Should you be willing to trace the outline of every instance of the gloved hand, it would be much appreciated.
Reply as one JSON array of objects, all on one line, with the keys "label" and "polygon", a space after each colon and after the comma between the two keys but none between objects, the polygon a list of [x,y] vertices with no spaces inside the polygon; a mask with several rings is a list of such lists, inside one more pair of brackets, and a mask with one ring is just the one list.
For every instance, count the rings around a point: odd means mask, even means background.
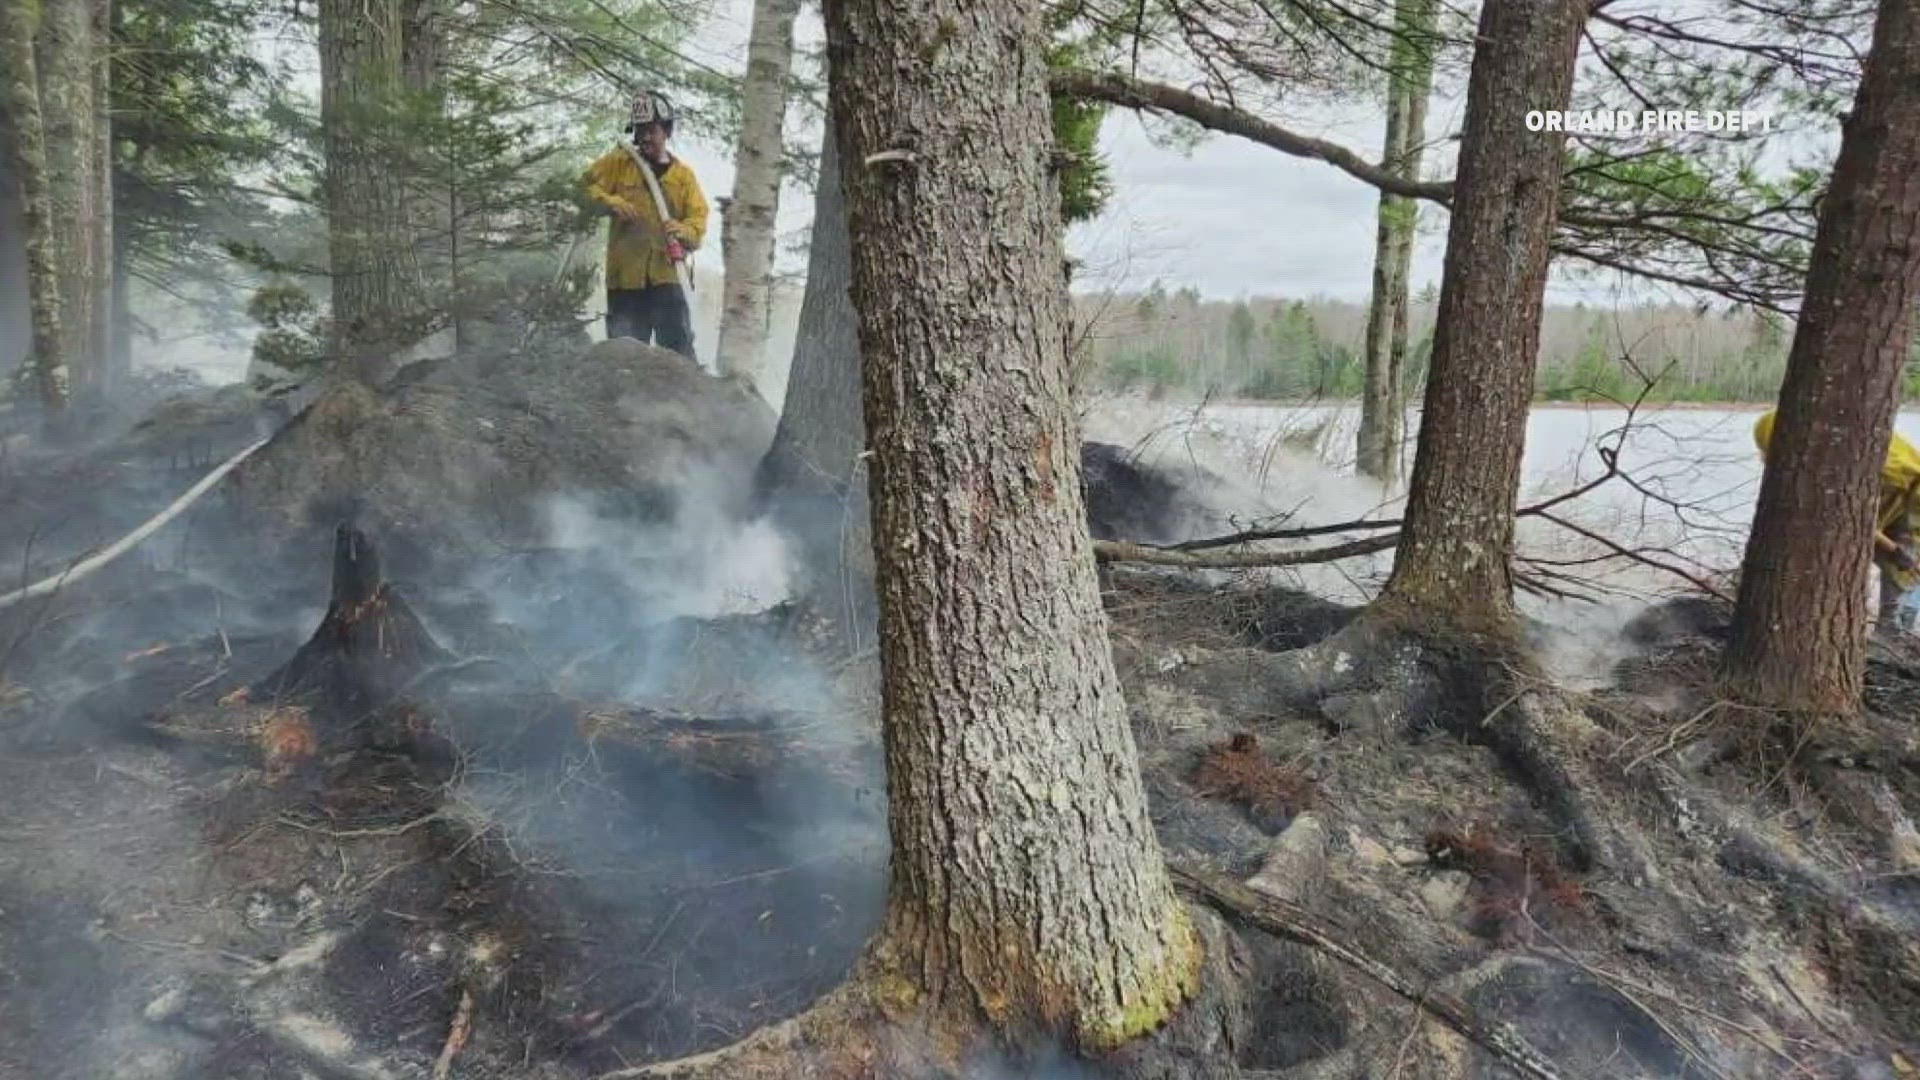
[{"label": "gloved hand", "polygon": [[690,246],[693,241],[693,234],[691,229],[680,221],[669,219],[664,226],[665,232],[671,238]]},{"label": "gloved hand", "polygon": [[644,225],[646,219],[633,204],[623,199],[616,199],[610,202],[610,208],[616,217],[620,218],[633,225]]},{"label": "gloved hand", "polygon": [[1920,570],[1920,559],[1916,559],[1915,553],[1906,547],[1898,547],[1888,555],[1887,559],[1895,569],[1904,574],[1913,574],[1916,570]]}]

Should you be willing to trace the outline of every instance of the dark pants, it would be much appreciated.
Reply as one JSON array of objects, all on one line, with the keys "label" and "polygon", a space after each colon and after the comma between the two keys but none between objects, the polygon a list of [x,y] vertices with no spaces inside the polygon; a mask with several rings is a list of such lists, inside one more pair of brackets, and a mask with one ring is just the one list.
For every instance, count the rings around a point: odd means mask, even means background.
[{"label": "dark pants", "polygon": [[690,312],[686,297],[678,283],[627,290],[607,290],[606,334],[608,338],[629,337],[677,352],[690,359],[695,359]]}]

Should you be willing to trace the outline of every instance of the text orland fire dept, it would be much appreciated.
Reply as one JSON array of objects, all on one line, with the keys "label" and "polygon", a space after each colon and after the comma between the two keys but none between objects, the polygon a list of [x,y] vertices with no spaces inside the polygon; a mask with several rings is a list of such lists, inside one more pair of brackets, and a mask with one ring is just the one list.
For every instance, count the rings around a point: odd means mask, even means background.
[{"label": "text orland fire dept", "polygon": [[1773,114],[1765,111],[1733,110],[1662,109],[1658,110],[1591,110],[1579,111],[1533,110],[1525,115],[1525,125],[1528,131],[1553,131],[1573,133],[1645,133],[1649,134],[1695,132],[1764,133],[1773,131]]}]

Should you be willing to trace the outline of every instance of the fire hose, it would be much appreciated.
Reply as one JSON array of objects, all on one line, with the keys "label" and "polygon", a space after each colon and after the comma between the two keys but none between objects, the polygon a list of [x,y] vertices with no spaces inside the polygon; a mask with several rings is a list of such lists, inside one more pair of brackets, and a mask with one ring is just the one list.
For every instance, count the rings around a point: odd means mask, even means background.
[{"label": "fire hose", "polygon": [[130,550],[186,510],[225,476],[268,442],[270,437],[255,441],[212,470],[171,504],[115,543],[65,570],[32,584],[0,596],[0,610],[26,599],[51,593],[99,569]]}]

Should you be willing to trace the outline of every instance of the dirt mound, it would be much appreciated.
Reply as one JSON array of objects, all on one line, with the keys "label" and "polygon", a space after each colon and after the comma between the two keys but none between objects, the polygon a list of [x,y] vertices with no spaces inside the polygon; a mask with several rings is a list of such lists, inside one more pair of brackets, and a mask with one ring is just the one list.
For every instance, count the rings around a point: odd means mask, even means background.
[{"label": "dirt mound", "polygon": [[637,521],[664,521],[691,497],[723,511],[745,505],[748,479],[772,438],[774,414],[740,385],[710,377],[684,357],[627,339],[615,339],[578,353],[460,358],[415,364],[378,393],[353,383],[331,387],[237,473],[232,484],[247,524],[269,542],[328,529],[350,516],[378,537],[402,569],[411,558],[458,558],[545,545],[551,540],[553,499],[576,499],[596,517]]},{"label": "dirt mound", "polygon": [[1123,447],[1097,442],[1081,443],[1082,480],[1089,530],[1094,539],[1160,544],[1188,539],[1196,522],[1204,519],[1207,509],[1193,491],[1190,478],[1179,477],[1144,463]]},{"label": "dirt mound", "polygon": [[1204,647],[1246,646],[1275,651],[1301,647],[1327,638],[1352,620],[1358,609],[1332,602],[1304,591],[1275,584],[1238,584],[1225,588],[1207,585],[1184,573],[1114,567],[1106,571],[1108,609],[1127,618],[1130,626],[1153,626],[1154,631]]},{"label": "dirt mound", "polygon": [[1692,638],[1724,641],[1729,633],[1733,613],[1730,604],[1717,598],[1699,595],[1687,595],[1672,598],[1649,607],[1627,623],[1621,632],[1626,641],[1643,649],[1665,649]]}]

